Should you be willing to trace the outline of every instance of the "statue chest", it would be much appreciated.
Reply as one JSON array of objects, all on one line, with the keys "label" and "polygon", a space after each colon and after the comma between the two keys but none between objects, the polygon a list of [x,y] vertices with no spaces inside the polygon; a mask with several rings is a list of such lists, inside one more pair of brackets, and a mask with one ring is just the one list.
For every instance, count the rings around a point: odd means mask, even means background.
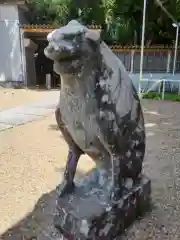
[{"label": "statue chest", "polygon": [[60,99],[60,108],[62,120],[63,122],[66,126],[73,139],[76,143],[79,146],[85,151],[93,148],[93,143],[96,136],[99,131],[99,127],[97,122],[96,119],[96,112],[97,112],[95,100],[87,97],[81,96],[77,94],[67,93],[61,92]]}]

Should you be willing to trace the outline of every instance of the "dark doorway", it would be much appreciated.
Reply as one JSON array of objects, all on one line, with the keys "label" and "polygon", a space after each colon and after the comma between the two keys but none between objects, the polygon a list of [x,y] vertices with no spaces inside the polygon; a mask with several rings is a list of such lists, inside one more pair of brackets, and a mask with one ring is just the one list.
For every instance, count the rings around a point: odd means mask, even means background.
[{"label": "dark doorway", "polygon": [[53,61],[47,58],[44,53],[44,49],[47,45],[47,41],[41,40],[35,42],[38,44],[38,47],[35,53],[35,66],[36,70],[37,84],[40,88],[44,88],[46,84],[46,75],[49,74],[51,75],[51,88],[58,88],[60,85],[60,76],[56,74],[53,70]]}]

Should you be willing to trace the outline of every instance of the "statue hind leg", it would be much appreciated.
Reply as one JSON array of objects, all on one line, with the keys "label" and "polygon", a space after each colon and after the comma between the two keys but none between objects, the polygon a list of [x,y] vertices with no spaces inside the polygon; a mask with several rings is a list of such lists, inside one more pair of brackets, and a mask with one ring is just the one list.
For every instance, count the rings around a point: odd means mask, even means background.
[{"label": "statue hind leg", "polygon": [[[108,135],[108,131],[106,132],[107,136],[101,135],[100,140],[107,150],[110,156],[112,169],[112,186],[111,199],[117,201],[123,194],[125,187],[126,179],[131,177],[133,186],[138,180],[138,177],[142,170],[142,162],[144,157],[145,147],[145,135],[143,125],[140,121],[138,125],[133,134],[128,131],[124,134],[122,139],[120,135],[114,135],[110,132]],[[113,135],[111,139],[111,134]]]},{"label": "statue hind leg", "polygon": [[67,194],[72,192],[74,189],[74,177],[75,175],[78,162],[78,161],[80,157],[83,152],[76,144],[71,137],[65,125],[64,125],[62,120],[61,117],[60,109],[58,107],[55,112],[56,120],[59,128],[62,133],[64,138],[67,143],[69,148],[68,153],[64,175],[63,181],[61,185],[57,188],[58,195],[61,197]]},{"label": "statue hind leg", "polygon": [[142,169],[142,165],[145,153],[146,144],[145,143],[145,131],[141,120],[139,123],[133,134],[132,134],[130,147],[129,147],[131,154],[130,156],[127,156],[127,158],[126,162],[128,163],[126,167],[126,173],[127,177],[131,177],[133,181],[134,184],[138,183],[141,177]]}]

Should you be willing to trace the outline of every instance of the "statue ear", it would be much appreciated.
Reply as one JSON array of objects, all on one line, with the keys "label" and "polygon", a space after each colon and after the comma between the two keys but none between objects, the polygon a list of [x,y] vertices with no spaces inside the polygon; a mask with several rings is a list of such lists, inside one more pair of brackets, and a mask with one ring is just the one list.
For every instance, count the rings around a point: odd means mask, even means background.
[{"label": "statue ear", "polygon": [[99,31],[95,30],[88,29],[85,34],[85,38],[90,41],[90,44],[94,47],[92,48],[96,47],[97,48],[101,42],[101,39]]},{"label": "statue ear", "polygon": [[95,30],[88,29],[85,34],[85,37],[88,39],[98,43],[100,42],[100,35],[99,31]]}]

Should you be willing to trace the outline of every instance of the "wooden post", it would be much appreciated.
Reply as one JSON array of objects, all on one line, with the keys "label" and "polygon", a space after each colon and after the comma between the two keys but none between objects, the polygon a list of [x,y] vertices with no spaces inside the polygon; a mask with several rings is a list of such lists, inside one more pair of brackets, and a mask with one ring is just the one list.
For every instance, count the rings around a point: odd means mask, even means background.
[{"label": "wooden post", "polygon": [[51,88],[51,74],[46,74],[46,87],[49,91]]},{"label": "wooden post", "polygon": [[135,50],[131,50],[131,60],[130,73],[132,74],[134,71],[134,58]]},{"label": "wooden post", "polygon": [[169,73],[170,71],[170,65],[172,52],[169,50],[168,53],[167,59],[167,63],[166,72]]}]

